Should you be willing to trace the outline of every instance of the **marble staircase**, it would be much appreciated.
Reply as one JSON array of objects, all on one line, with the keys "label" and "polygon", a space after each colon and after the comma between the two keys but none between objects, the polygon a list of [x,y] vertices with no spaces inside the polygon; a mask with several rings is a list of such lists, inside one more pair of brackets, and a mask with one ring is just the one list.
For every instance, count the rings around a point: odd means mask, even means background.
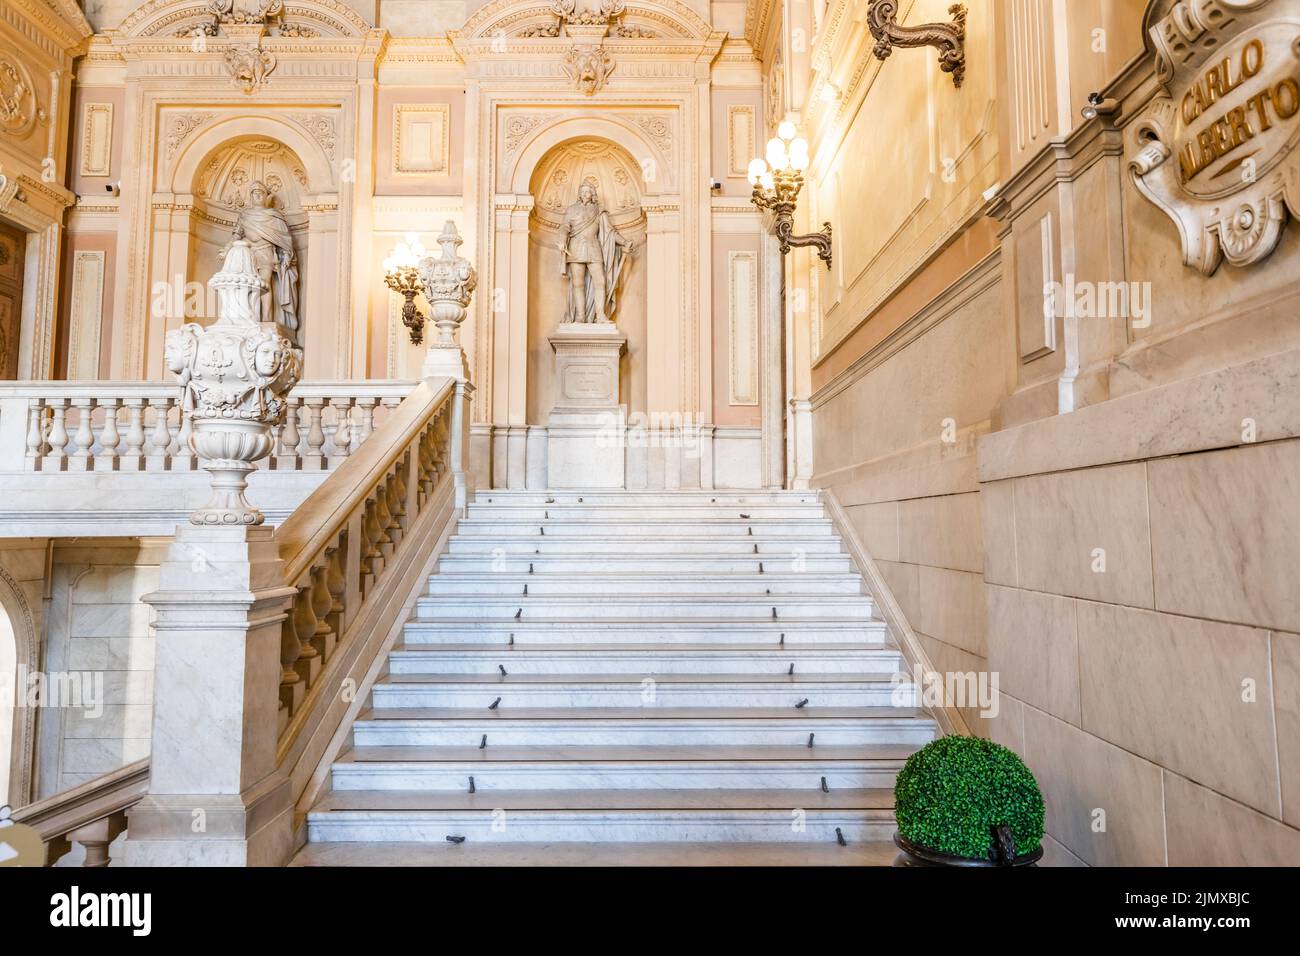
[{"label": "marble staircase", "polygon": [[936,735],[935,723],[917,704],[915,687],[897,675],[907,670],[814,492],[479,492],[451,539],[331,773],[331,786],[307,815],[308,842],[296,864],[473,864],[571,862],[585,850],[591,859],[648,863],[679,861],[682,849],[694,863],[888,862],[894,776],[909,755]]}]

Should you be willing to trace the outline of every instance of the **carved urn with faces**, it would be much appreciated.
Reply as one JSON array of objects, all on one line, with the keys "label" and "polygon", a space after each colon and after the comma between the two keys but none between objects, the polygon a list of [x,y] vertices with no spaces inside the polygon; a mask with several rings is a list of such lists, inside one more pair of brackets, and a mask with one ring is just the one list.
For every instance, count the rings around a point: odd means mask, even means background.
[{"label": "carved urn with faces", "polygon": [[250,244],[242,238],[231,243],[222,269],[209,282],[218,294],[219,320],[207,328],[191,323],[166,335],[166,365],[177,377],[184,391],[183,409],[190,421],[189,444],[212,478],[212,500],[191,515],[191,522],[200,525],[259,525],[265,517],[245,499],[247,477],[274,448],[273,428],[284,421],[287,395],[301,377],[303,352],[287,339],[275,324],[258,321],[265,284],[256,271]]},{"label": "carved urn with faces", "polygon": [[459,255],[457,250],[463,241],[454,223],[449,219],[437,239],[440,249],[439,257],[425,257],[420,261],[419,272],[425,296],[431,307],[432,320],[438,331],[437,347],[457,347],[456,333],[464,318],[477,282],[476,272],[469,260]]}]

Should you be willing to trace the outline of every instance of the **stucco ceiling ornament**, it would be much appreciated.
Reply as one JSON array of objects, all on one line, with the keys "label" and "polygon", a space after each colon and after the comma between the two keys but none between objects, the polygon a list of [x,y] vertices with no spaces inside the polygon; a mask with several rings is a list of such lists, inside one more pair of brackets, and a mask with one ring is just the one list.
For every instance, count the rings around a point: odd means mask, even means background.
[{"label": "stucco ceiling ornament", "polygon": [[283,0],[210,0],[209,9],[220,23],[257,24],[266,24],[271,20],[282,15],[284,10]]},{"label": "stucco ceiling ornament", "polygon": [[533,25],[520,32],[520,37],[603,37],[611,33],[620,38],[653,38],[657,34],[648,28],[622,24],[621,20],[626,12],[625,0],[600,0],[594,9],[578,9],[577,0],[553,0],[551,10],[554,20],[551,24]]},{"label": "stucco ceiling ornament", "polygon": [[1147,30],[1162,91],[1133,126],[1137,140],[1129,168],[1139,191],[1175,221],[1180,233],[1185,264],[1211,276],[1225,259],[1237,267],[1263,260],[1276,248],[1289,215],[1300,215],[1300,63],[1300,18],[1279,16],[1282,5],[1272,0],[1205,0],[1196,4],[1161,0],[1147,12]]}]

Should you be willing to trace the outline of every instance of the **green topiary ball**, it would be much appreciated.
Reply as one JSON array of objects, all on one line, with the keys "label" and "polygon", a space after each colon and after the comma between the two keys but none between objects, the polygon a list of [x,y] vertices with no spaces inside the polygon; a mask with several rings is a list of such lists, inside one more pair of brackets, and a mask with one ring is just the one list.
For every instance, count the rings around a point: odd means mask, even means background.
[{"label": "green topiary ball", "polygon": [[896,817],[900,834],[913,844],[959,857],[986,859],[991,843],[991,828],[1008,824],[1014,836],[1017,857],[1031,853],[1039,847],[1044,833],[1045,805],[1033,774],[1013,751],[991,741],[977,737],[948,736],[932,742],[910,757],[898,775],[895,789]]}]

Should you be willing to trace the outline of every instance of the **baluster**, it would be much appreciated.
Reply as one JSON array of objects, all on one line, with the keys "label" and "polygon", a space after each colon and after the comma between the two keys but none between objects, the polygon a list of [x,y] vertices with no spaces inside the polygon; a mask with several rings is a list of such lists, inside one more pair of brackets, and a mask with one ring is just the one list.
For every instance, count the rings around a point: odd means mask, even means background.
[{"label": "baluster", "polygon": [[361,420],[360,427],[355,432],[353,449],[354,453],[369,438],[373,431],[375,406],[377,399],[373,397],[361,397],[356,400],[357,405],[361,410]]},{"label": "baluster", "polygon": [[28,410],[29,422],[26,445],[27,470],[36,470],[46,444],[45,437],[46,408],[42,399],[36,398],[30,400]]},{"label": "baluster", "polygon": [[154,411],[154,424],[149,436],[149,445],[146,458],[146,468],[150,471],[161,471],[166,469],[172,438],[168,423],[168,412],[174,400],[171,396],[149,398],[149,405]]},{"label": "baluster", "polygon": [[103,422],[101,426],[99,438],[99,452],[94,459],[94,470],[98,472],[107,472],[115,470],[117,465],[117,451],[121,438],[118,428],[117,416],[122,400],[112,397],[98,399],[97,403],[103,410]]},{"label": "baluster", "polygon": [[51,410],[52,419],[46,442],[48,447],[41,466],[41,471],[61,471],[65,463],[65,448],[70,438],[66,429],[66,412],[69,400],[65,398],[50,398],[45,400]]},{"label": "baluster", "polygon": [[315,635],[317,622],[314,611],[311,590],[311,578],[309,573],[307,584],[299,586],[291,613],[296,638],[299,645],[299,652],[295,665],[296,672],[309,687],[314,682],[320,667],[319,655],[311,642]]},{"label": "baluster", "polygon": [[296,671],[296,663],[300,654],[301,646],[297,638],[293,608],[282,623],[280,658],[282,669],[280,685],[280,701],[287,709],[290,715],[296,712],[305,694],[306,686]]},{"label": "baluster", "polygon": [[92,447],[94,443],[94,433],[92,427],[92,411],[94,403],[93,398],[72,398],[72,405],[77,411],[77,424],[74,440],[77,449],[67,458],[67,470],[71,472],[84,472],[92,470]]},{"label": "baluster", "polygon": [[191,416],[185,408],[183,402],[176,405],[179,419],[176,437],[176,449],[173,456],[172,465],[172,470],[181,471],[194,470],[196,463],[196,458],[191,443],[193,432]]},{"label": "baluster", "polygon": [[145,440],[145,434],[143,421],[145,398],[128,398],[123,400],[128,412],[128,425],[125,437],[126,447],[119,460],[119,470],[124,471],[141,471],[145,467],[142,451]]},{"label": "baluster", "polygon": [[[367,500],[365,508],[365,513],[362,526],[364,534],[363,549],[363,574],[375,580],[382,572],[385,561],[381,545],[383,534],[380,522],[378,497]],[[363,584],[367,583],[363,578]]]},{"label": "baluster", "polygon": [[341,638],[345,627],[345,599],[347,591],[347,583],[343,570],[346,548],[346,535],[340,537],[337,544],[326,549],[327,567],[326,583],[331,599],[331,605],[329,611],[329,619],[332,630]]},{"label": "baluster", "polygon": [[337,636],[328,619],[333,609],[333,600],[327,581],[329,570],[329,558],[326,554],[321,564],[312,569],[310,597],[313,612],[316,619],[315,631],[311,639],[311,645],[319,655],[322,662],[328,660],[332,657],[337,641]]},{"label": "baluster", "polygon": [[324,467],[324,457],[322,453],[325,437],[321,422],[324,399],[320,397],[305,398],[308,449],[301,457],[301,470],[319,470]]},{"label": "baluster", "polygon": [[382,556],[386,559],[391,558],[394,548],[394,540],[390,532],[393,525],[393,520],[391,512],[388,507],[388,496],[387,477],[380,481],[376,489],[375,496],[375,512],[376,524],[379,532],[378,543]]},{"label": "baluster", "polygon": [[343,396],[330,399],[330,405],[336,412],[336,424],[332,440],[333,450],[331,457],[333,463],[340,462],[350,455],[353,432],[352,423],[352,408],[354,400],[351,396]]},{"label": "baluster", "polygon": [[276,460],[276,470],[282,470],[293,471],[298,469],[298,462],[297,451],[300,440],[300,436],[297,426],[298,408],[301,400],[291,394],[285,400],[285,423],[281,431],[281,451]]}]

